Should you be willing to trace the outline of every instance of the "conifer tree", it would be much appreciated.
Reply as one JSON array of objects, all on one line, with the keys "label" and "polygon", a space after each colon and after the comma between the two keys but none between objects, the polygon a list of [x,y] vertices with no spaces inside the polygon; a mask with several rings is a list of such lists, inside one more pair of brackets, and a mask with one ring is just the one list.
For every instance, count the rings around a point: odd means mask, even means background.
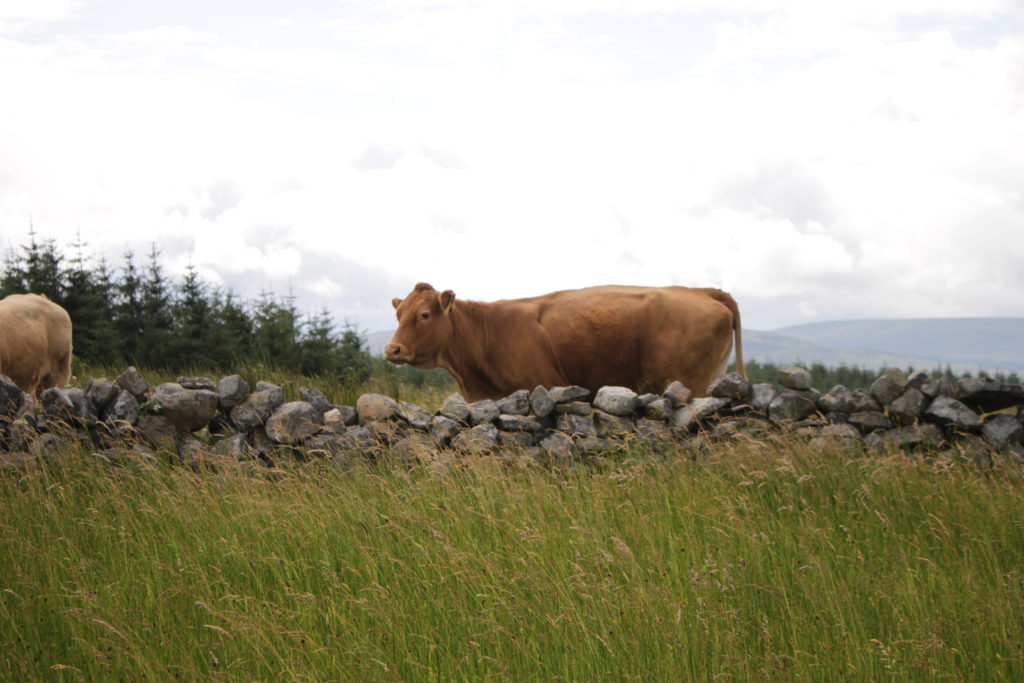
[{"label": "conifer tree", "polygon": [[254,310],[255,343],[257,355],[268,364],[294,370],[300,367],[299,339],[300,335],[300,319],[291,296],[276,301],[270,293],[262,291]]},{"label": "conifer tree", "polygon": [[4,297],[11,294],[22,293],[26,293],[28,289],[24,268],[24,259],[12,248],[8,248],[5,254],[5,264],[3,274],[0,278],[0,297]]},{"label": "conifer tree", "polygon": [[159,253],[154,242],[148,257],[149,261],[143,282],[142,293],[143,313],[142,342],[139,351],[141,365],[152,368],[170,368],[170,346],[173,323],[171,304],[171,284],[164,275],[159,262]]},{"label": "conifer tree", "polygon": [[144,341],[145,312],[143,298],[143,282],[134,262],[134,253],[128,248],[124,254],[124,262],[122,266],[120,278],[115,285],[116,301],[114,308],[114,324],[121,343],[122,355],[127,362],[139,365]]},{"label": "conifer tree", "polygon": [[174,318],[174,341],[170,366],[179,369],[208,367],[213,365],[214,351],[211,347],[212,307],[206,296],[206,285],[200,278],[194,265],[190,262],[187,267],[186,274],[178,290],[178,294],[172,307]]}]

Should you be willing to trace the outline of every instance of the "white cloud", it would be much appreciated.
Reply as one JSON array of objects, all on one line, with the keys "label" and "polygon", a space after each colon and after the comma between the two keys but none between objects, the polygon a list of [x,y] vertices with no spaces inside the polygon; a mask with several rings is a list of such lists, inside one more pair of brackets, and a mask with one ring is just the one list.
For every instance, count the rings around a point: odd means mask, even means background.
[{"label": "white cloud", "polygon": [[[294,34],[289,41],[238,39],[230,27],[187,17],[174,27],[140,23],[123,32],[74,30],[40,39],[0,41],[0,86],[8,102],[0,135],[0,218],[5,242],[17,244],[31,220],[39,231],[70,244],[76,229],[116,247],[186,235],[194,263],[226,280],[293,277],[298,288],[327,298],[358,296],[347,280],[310,274],[310,252],[375,270],[381,282],[428,280],[471,298],[488,299],[612,281],[720,285],[753,303],[749,324],[771,327],[811,317],[1022,313],[991,292],[1021,285],[1019,227],[1024,209],[1024,24],[1004,2],[932,4],[927,15],[911,0],[828,7],[809,2],[529,1],[515,2],[403,2],[342,5],[329,33]],[[665,53],[675,70],[651,71],[629,50],[612,50],[610,36],[642,48],[644,33],[613,35],[614,20],[593,30],[575,20],[597,11],[620,17],[678,12],[710,43],[703,55]],[[288,23],[268,19],[275,31],[298,31],[309,22],[295,12]],[[381,291],[349,311],[406,293]],[[172,264],[179,272],[187,263],[187,249]]]}]

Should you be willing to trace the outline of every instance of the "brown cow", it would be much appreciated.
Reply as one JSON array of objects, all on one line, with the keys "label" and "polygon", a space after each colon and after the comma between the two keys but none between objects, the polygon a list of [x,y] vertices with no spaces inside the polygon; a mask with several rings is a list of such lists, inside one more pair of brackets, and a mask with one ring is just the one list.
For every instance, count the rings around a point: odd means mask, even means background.
[{"label": "brown cow", "polygon": [[43,296],[34,294],[12,294],[0,301],[0,374],[6,375],[25,392],[38,396],[42,390],[52,387],[63,387],[69,382],[71,374],[72,339],[72,322],[66,310]]},{"label": "brown cow", "polygon": [[602,386],[625,386],[641,392],[661,392],[670,381],[679,380],[697,395],[703,395],[713,378],[725,373],[735,333],[737,369],[743,374],[740,316],[735,300],[722,290],[669,287],[606,286],[557,292],[537,297],[488,303],[458,300],[452,291],[437,292],[430,284],[420,283],[406,298],[392,300],[400,326],[385,350],[387,360],[420,368],[442,367],[454,376],[464,397],[469,401],[503,397],[517,390],[577,384],[594,392]]}]

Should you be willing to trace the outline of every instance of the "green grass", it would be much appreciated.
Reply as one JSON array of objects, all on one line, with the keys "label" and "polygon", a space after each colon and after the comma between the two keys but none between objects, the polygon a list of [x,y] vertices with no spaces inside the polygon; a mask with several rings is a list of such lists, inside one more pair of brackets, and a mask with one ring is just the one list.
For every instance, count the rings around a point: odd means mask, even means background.
[{"label": "green grass", "polygon": [[[285,401],[299,400],[298,390],[303,387],[319,389],[332,404],[355,406],[359,396],[364,393],[380,393],[402,401],[408,401],[432,410],[440,406],[447,395],[458,391],[457,385],[442,369],[424,371],[406,367],[397,367],[377,359],[373,361],[371,377],[361,382],[339,382],[335,377],[324,375],[305,376],[299,373],[256,362],[251,362],[240,366],[232,372],[211,372],[207,369],[192,369],[188,371],[176,371],[157,369],[143,369],[142,374],[151,386],[166,382],[173,382],[181,376],[207,376],[216,382],[228,374],[240,374],[254,390],[258,381],[265,381],[281,386],[285,393]],[[76,359],[71,386],[83,388],[89,379],[103,377],[113,380],[123,372],[127,366],[107,366],[84,363]]]},{"label": "green grass", "polygon": [[38,467],[0,474],[0,675],[9,680],[209,679],[250,680],[729,680],[1017,679],[1024,677],[1024,487],[1016,471],[940,466],[900,455],[848,458],[813,451],[799,441],[723,443],[696,461],[685,452],[659,457],[636,451],[612,470],[555,473],[499,458],[460,459],[410,468],[388,463],[340,471],[315,463],[262,472],[229,466],[202,472],[142,463],[113,467],[76,455],[63,468]]}]

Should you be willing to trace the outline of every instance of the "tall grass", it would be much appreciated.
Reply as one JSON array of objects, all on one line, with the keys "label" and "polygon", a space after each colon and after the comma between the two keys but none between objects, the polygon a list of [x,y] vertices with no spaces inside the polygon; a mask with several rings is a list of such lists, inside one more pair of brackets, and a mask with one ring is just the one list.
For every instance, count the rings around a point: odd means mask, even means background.
[{"label": "tall grass", "polygon": [[813,451],[799,441],[768,444],[729,443],[694,462],[686,451],[658,457],[636,450],[611,470],[555,473],[501,457],[454,459],[417,467],[364,463],[344,472],[313,463],[287,470],[249,471],[230,466],[203,472],[140,463],[111,468],[80,455],[60,469],[38,466],[0,474],[0,653],[0,676],[13,680],[39,679],[426,680],[786,679],[819,680],[933,679],[1020,680],[1024,673],[1024,488],[1017,473],[938,467],[902,456],[845,458]]}]

